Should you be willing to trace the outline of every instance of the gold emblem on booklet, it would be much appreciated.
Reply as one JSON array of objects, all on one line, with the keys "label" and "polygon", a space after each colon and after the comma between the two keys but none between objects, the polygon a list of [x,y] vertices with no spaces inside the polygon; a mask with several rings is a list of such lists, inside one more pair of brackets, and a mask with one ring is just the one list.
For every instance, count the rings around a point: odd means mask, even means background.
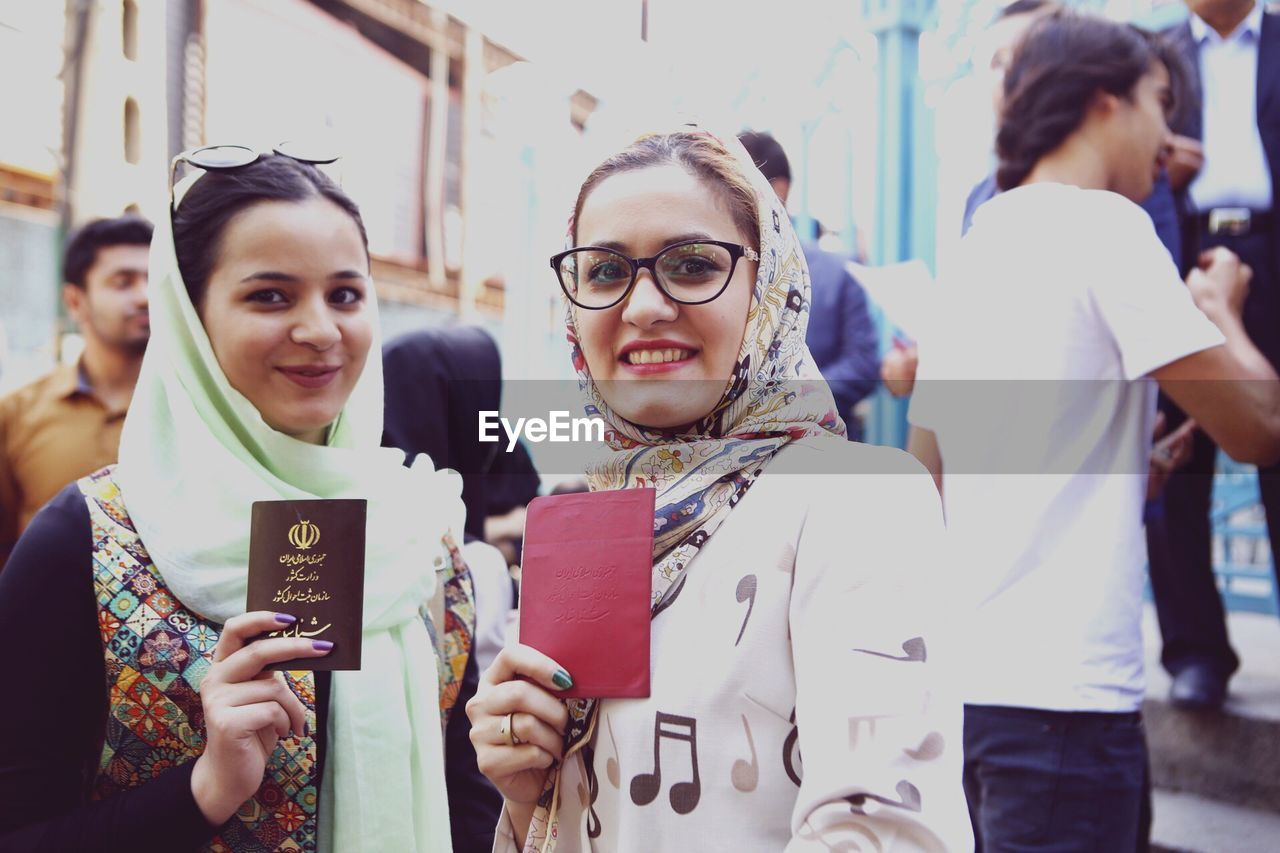
[{"label": "gold emblem on booklet", "polygon": [[334,642],[333,652],[321,658],[290,661],[270,667],[274,669],[360,670],[365,543],[366,500],[336,500],[274,501],[254,502],[252,512],[247,610],[267,610],[295,616],[295,623],[268,636],[287,636]]},{"label": "gold emblem on booklet", "polygon": [[290,528],[288,538],[290,543],[300,550],[308,550],[314,545],[318,543],[320,537],[319,528],[307,520],[302,520]]}]

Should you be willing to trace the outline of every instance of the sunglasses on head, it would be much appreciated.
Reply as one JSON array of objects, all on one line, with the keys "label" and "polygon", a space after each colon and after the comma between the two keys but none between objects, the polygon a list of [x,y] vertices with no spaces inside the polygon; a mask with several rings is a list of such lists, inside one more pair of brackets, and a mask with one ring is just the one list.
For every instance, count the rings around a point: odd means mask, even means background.
[{"label": "sunglasses on head", "polygon": [[297,161],[313,165],[332,164],[341,158],[337,155],[319,151],[309,151],[295,143],[281,142],[268,151],[262,151],[248,146],[236,144],[210,145],[188,150],[175,156],[171,162],[169,181],[170,209],[171,215],[176,208],[175,189],[178,166],[183,163],[208,171],[232,170],[250,165],[264,156],[275,155],[284,156]]}]

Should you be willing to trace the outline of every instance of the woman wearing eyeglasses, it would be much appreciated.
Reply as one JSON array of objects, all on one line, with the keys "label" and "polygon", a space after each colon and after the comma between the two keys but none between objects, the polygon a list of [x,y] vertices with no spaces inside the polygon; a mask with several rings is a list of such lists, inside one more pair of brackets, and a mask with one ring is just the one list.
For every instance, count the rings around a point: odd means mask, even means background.
[{"label": "woman wearing eyeglasses", "polygon": [[[380,448],[382,395],[376,308],[363,223],[355,204],[313,165],[288,156],[218,149],[190,158],[206,168],[157,230],[151,253],[152,336],[123,434],[119,463],[69,486],[43,510],[17,545],[0,581],[0,644],[9,680],[0,709],[0,850],[448,850],[450,838],[440,719],[456,695],[454,660],[438,663],[428,606],[440,583],[453,606],[469,585],[447,530],[461,530],[460,485],[426,467],[403,468],[403,453]],[[333,643],[303,637],[254,639],[294,623],[290,613],[245,612],[251,504],[257,500],[365,497],[368,509],[361,671],[331,673],[269,671],[271,663],[328,655]]]},{"label": "woman wearing eyeglasses", "polygon": [[551,259],[565,293],[571,354],[592,410],[611,426],[605,458],[585,472],[593,490],[648,487],[657,489],[651,642],[652,692],[648,699],[582,701],[557,699],[573,675],[528,646],[509,646],[496,659],[467,708],[480,767],[506,796],[499,850],[959,850],[971,843],[960,784],[958,709],[934,693],[933,654],[922,628],[931,560],[929,543],[941,529],[939,503],[928,475],[899,451],[847,443],[832,398],[804,348],[810,287],[802,253],[782,205],[736,141],[684,130],[641,138],[601,163],[580,188],[570,235],[574,248]]}]

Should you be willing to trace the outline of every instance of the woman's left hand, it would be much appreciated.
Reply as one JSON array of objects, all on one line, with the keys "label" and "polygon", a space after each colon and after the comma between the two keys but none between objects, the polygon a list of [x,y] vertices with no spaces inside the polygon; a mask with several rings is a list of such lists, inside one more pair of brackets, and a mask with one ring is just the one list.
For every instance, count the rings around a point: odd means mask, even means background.
[{"label": "woman's left hand", "polygon": [[567,673],[552,659],[528,646],[514,645],[503,649],[483,675],[476,695],[468,702],[466,710],[472,724],[471,739],[476,749],[478,766],[509,802],[531,807],[541,794],[550,767],[563,756],[563,740],[568,721],[568,711],[556,693],[572,685]]},{"label": "woman's left hand", "polygon": [[306,708],[285,683],[281,674],[267,669],[270,665],[298,658],[318,658],[332,650],[333,643],[296,638],[258,638],[294,621],[292,616],[256,610],[227,620],[214,651],[212,664],[201,683],[199,692],[205,720],[206,748],[194,764],[191,780],[193,799],[212,827],[225,822],[261,786],[266,765],[279,739],[305,731]]}]

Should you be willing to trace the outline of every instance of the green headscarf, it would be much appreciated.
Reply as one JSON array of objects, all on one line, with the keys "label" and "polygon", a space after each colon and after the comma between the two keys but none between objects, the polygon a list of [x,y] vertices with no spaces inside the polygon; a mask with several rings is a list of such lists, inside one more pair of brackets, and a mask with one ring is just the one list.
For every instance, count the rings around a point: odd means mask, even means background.
[{"label": "green headscarf", "polygon": [[452,472],[437,472],[424,455],[408,470],[400,451],[381,447],[383,392],[376,299],[369,295],[375,330],[367,364],[324,447],[308,444],[270,428],[249,400],[229,386],[179,273],[168,216],[156,228],[151,249],[149,294],[152,335],[123,432],[116,478],[129,513],[160,575],[185,606],[218,623],[245,611],[251,506],[254,500],[364,498],[368,506],[362,671],[333,673],[320,808],[321,850],[442,851],[450,848],[449,814],[443,771],[443,750],[438,703],[437,658],[421,613],[435,590],[434,562],[446,530],[462,531],[461,480]]}]

